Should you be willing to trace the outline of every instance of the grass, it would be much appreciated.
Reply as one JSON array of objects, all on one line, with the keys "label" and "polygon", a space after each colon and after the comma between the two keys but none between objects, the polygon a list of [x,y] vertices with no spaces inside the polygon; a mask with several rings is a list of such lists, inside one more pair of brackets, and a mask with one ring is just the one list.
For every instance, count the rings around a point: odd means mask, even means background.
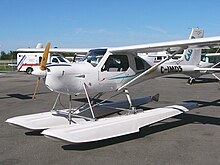
[{"label": "grass", "polygon": [[6,64],[1,64],[0,67],[0,71],[7,72],[12,71],[16,71],[17,69],[17,67],[13,66],[9,66]]}]

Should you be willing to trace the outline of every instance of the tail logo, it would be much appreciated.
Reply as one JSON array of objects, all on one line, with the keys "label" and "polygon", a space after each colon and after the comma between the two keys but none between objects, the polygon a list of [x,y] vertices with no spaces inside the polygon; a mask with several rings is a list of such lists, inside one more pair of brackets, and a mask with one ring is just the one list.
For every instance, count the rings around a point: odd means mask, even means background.
[{"label": "tail logo", "polygon": [[186,61],[189,61],[191,57],[193,50],[192,49],[188,49],[187,54],[184,56]]},{"label": "tail logo", "polygon": [[[187,54],[184,56],[186,61],[189,61],[193,52],[193,50],[192,49],[188,49]],[[197,37],[193,36],[192,35],[191,39],[195,39]],[[199,35],[199,34],[198,33],[198,35]]]}]

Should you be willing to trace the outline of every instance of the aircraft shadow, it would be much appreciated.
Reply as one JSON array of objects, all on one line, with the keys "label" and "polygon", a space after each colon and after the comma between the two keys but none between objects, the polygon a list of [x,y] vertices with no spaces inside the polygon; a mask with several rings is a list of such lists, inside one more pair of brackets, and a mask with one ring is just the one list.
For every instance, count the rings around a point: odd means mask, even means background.
[{"label": "aircraft shadow", "polygon": [[44,135],[40,133],[44,130],[32,130],[28,132],[25,132],[25,135],[28,136],[44,136]]},{"label": "aircraft shadow", "polygon": [[[214,78],[196,78],[193,84],[197,84],[210,83],[215,83],[220,81]],[[187,77],[183,77],[171,76],[167,76],[162,78],[175,79],[182,79],[187,81],[189,78]]]},{"label": "aircraft shadow", "polygon": [[186,101],[183,102],[193,102],[198,104],[200,108],[201,107],[214,106],[220,106],[220,99],[216,99],[218,100],[210,101],[211,102],[205,101],[194,100]]},{"label": "aircraft shadow", "polygon": [[11,97],[12,98],[17,98],[23,100],[33,99],[32,98],[30,95],[18,94],[8,94],[7,96]]},{"label": "aircraft shadow", "polygon": [[[0,98],[0,100],[3,99],[15,98],[23,100],[28,100],[32,99],[32,95],[34,94],[20,94],[17,93],[13,94],[7,94],[7,96],[3,97]],[[40,95],[49,93],[51,92],[40,92],[42,93],[37,93],[37,95]]]},{"label": "aircraft shadow", "polygon": [[[72,100],[76,101],[84,103],[87,103],[88,102],[87,98],[79,98],[75,99]],[[94,103],[98,103],[104,101],[101,99],[94,99],[92,100]],[[110,103],[113,101],[106,100],[105,103]]]},{"label": "aircraft shadow", "polygon": [[179,119],[178,121],[170,122],[159,122],[162,124],[160,124],[149,126],[144,127],[140,129],[140,132],[128,135],[126,135],[119,137],[99,141],[95,142],[84,143],[63,145],[62,148],[65,150],[74,150],[81,151],[90,150],[94,149],[108,146],[133,140],[141,138],[155,133],[164,131],[178,127],[188,124],[193,123],[198,124],[196,123],[209,124],[220,125],[220,120],[219,118],[203,116],[199,115],[189,114],[183,114],[179,115],[172,118]]}]

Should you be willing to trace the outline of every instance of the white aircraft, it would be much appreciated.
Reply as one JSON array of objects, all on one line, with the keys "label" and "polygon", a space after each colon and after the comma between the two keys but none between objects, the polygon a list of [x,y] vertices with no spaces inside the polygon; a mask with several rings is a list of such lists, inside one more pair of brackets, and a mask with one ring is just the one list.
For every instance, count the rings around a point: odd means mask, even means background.
[{"label": "white aircraft", "polygon": [[[77,143],[96,141],[138,132],[140,128],[160,121],[187,111],[195,107],[195,104],[190,104],[176,105],[139,112],[135,107],[153,100],[158,96],[132,100],[128,92],[128,88],[144,81],[169,74],[182,73],[187,74],[194,73],[197,66],[193,64],[192,49],[200,48],[206,46],[219,46],[220,42],[220,36],[199,39],[174,41],[158,43],[108,48],[93,49],[88,52],[84,59],[79,62],[68,64],[59,64],[46,66],[45,62],[49,51],[50,44],[47,45],[41,65],[41,70],[43,70],[45,77],[45,84],[50,90],[59,93],[51,112],[40,113],[10,118],[6,122],[13,125],[35,130],[45,130],[41,133],[49,138],[59,139],[70,142]],[[122,101],[114,103],[105,103],[101,102],[93,105],[89,95],[98,93],[97,97],[107,92],[125,93],[127,97],[127,101]],[[137,53],[146,52],[155,52],[158,51],[175,51],[164,60],[151,67],[145,60],[137,56]],[[85,95],[88,101],[88,108],[82,107],[76,108],[72,108],[72,95]],[[65,94],[69,96],[69,108],[61,110],[54,109],[61,94]],[[184,49],[188,52],[183,60],[179,63],[169,63],[169,59]],[[115,117],[100,118],[101,116],[106,115],[106,111],[114,112],[123,111],[129,111],[126,114]]]}]

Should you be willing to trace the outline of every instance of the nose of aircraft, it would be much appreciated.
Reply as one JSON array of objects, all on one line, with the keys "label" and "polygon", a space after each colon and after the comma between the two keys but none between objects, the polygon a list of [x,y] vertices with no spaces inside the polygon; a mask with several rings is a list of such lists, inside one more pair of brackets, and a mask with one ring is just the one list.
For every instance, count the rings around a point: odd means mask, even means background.
[{"label": "nose of aircraft", "polygon": [[[65,76],[66,71],[68,70],[66,66],[55,65],[57,66],[51,65],[53,66],[49,66],[47,70],[47,75],[45,81],[46,86],[51,90],[57,92],[63,92],[66,91],[64,92],[68,91],[63,88],[65,88],[64,79],[66,79]],[[68,67],[70,67],[69,65]]]},{"label": "nose of aircraft", "polygon": [[66,64],[52,65],[48,67],[47,68],[47,74],[45,82],[46,86],[51,90],[59,93],[70,94],[76,94],[74,95],[81,93],[83,88],[82,84],[85,82],[85,76],[78,76],[84,74],[89,71],[88,70],[85,63],[75,63],[71,64]]}]

